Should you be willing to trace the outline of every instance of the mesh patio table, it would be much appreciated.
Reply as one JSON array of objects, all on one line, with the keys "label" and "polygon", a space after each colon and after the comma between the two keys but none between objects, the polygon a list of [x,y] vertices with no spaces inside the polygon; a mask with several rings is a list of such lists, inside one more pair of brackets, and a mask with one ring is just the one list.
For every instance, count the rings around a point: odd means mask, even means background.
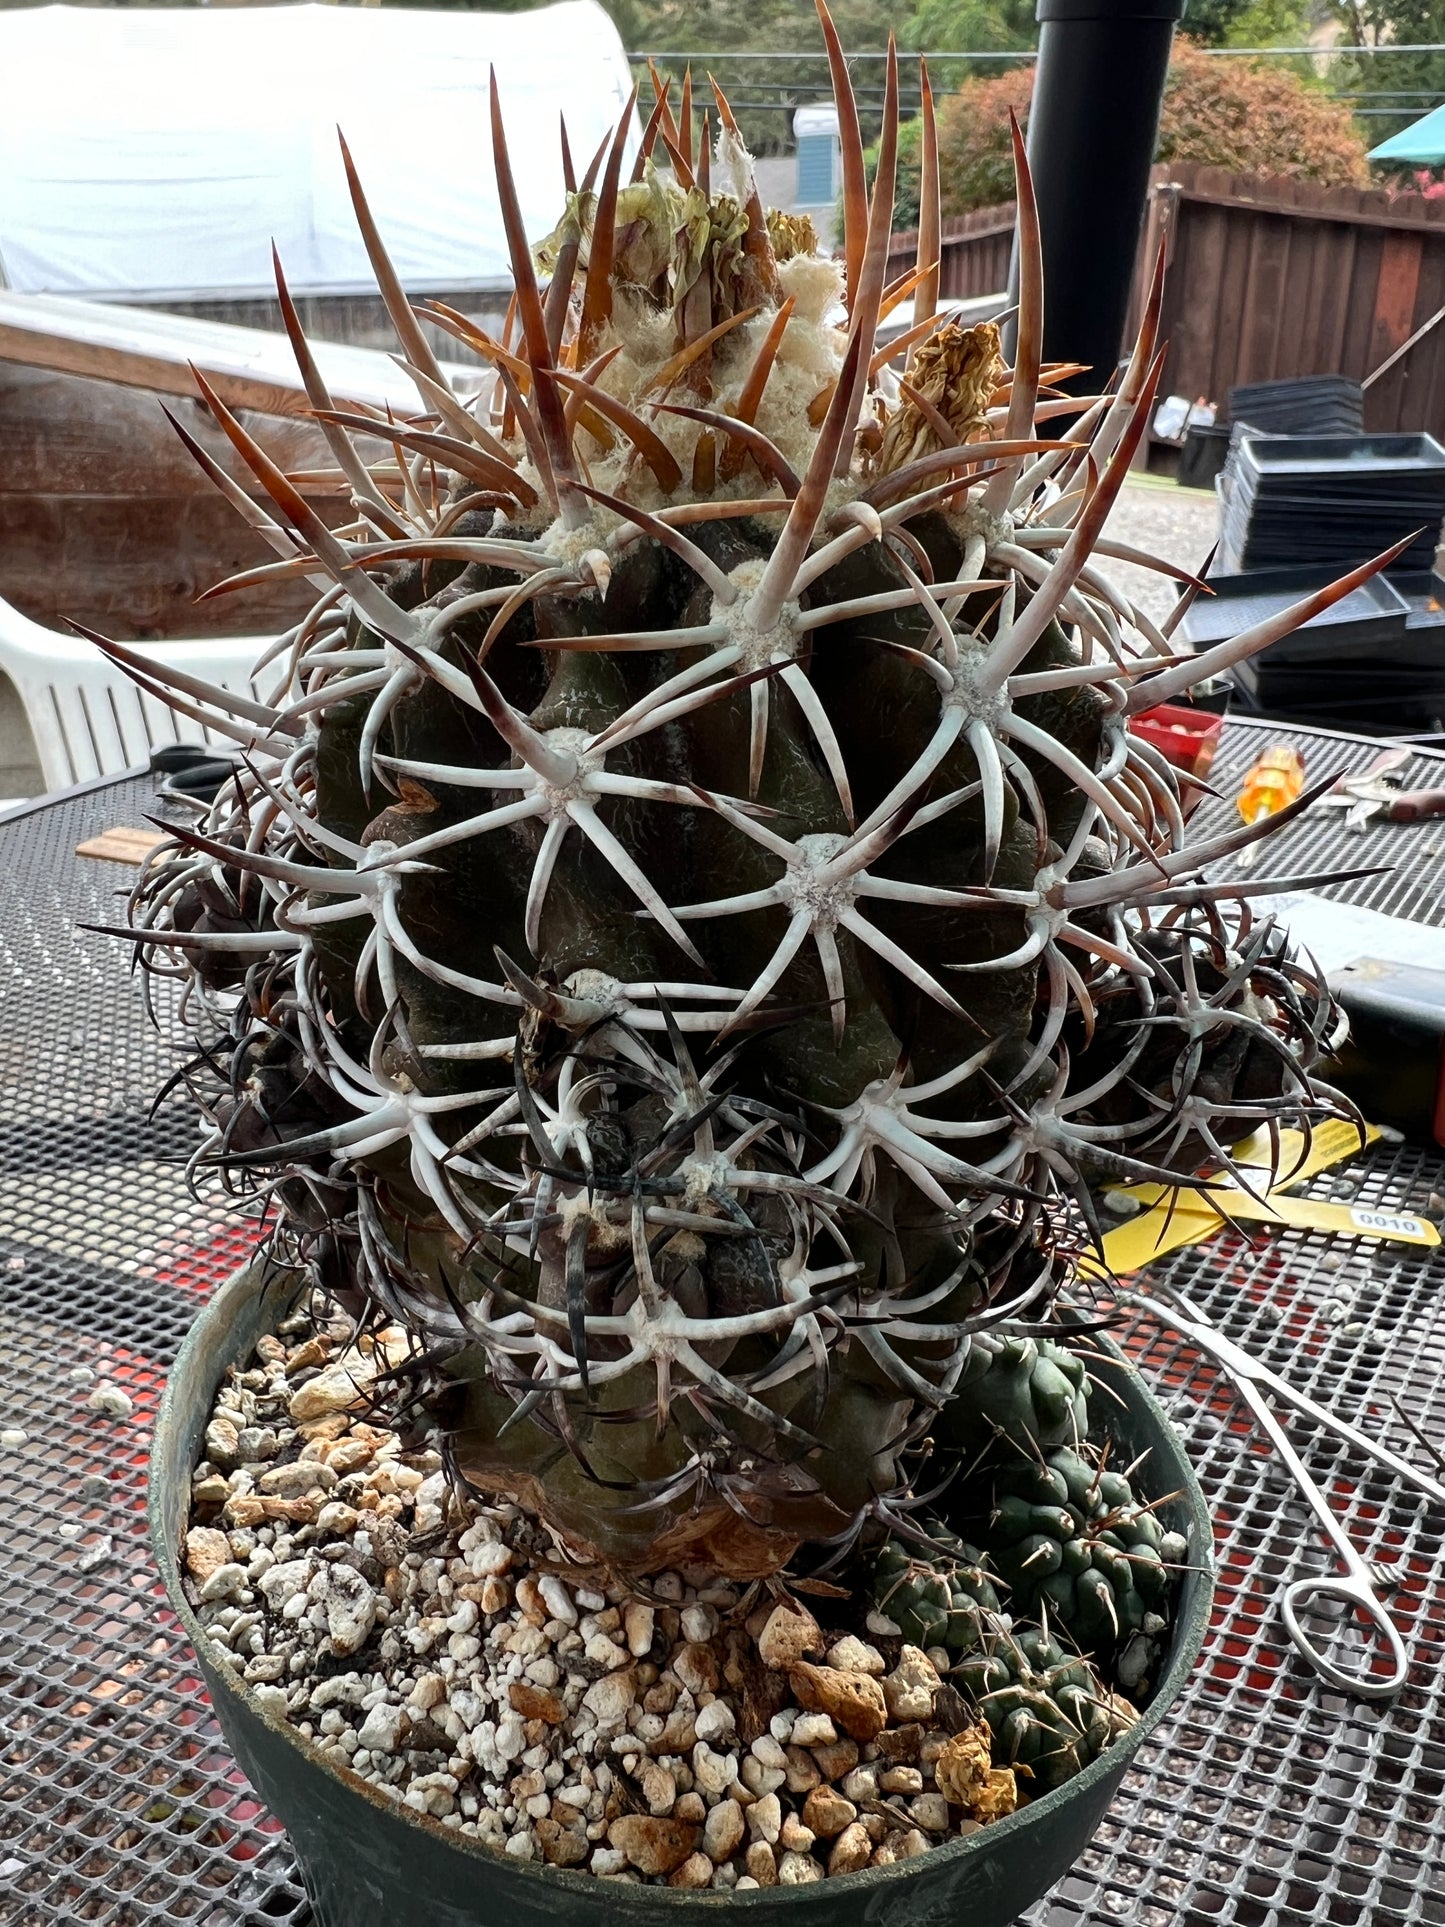
[{"label": "mesh patio table", "polygon": [[[151,1107],[177,1061],[147,1022],[125,946],[77,927],[116,921],[132,872],[74,853],[81,840],[157,811],[153,777],[131,774],[0,820],[0,1430],[25,1439],[0,1448],[0,1927],[72,1922],[251,1927],[311,1919],[281,1830],[230,1759],[154,1570],[144,1523],[145,1462],[159,1389],[194,1312],[247,1253],[251,1230],[187,1189],[183,1167],[196,1127],[174,1095]],[[1321,1686],[1285,1641],[1275,1599],[1285,1581],[1331,1562],[1281,1466],[1265,1452],[1217,1371],[1184,1343],[1141,1324],[1130,1347],[1183,1434],[1215,1516],[1219,1585],[1215,1620],[1194,1678],[1139,1759],[1088,1852],[1027,1918],[1032,1927],[1127,1921],[1145,1927],[1445,1924],[1445,1517],[1301,1422],[1293,1433],[1363,1551],[1397,1579],[1390,1601],[1412,1660],[1409,1684],[1392,1703],[1356,1702]],[[1416,1451],[1391,1401],[1398,1397],[1429,1436],[1445,1440],[1445,1263],[1438,1252],[1285,1230],[1253,1239],[1232,1231],[1160,1264],[1236,1338],[1311,1392]],[[1309,816],[1280,835],[1274,870],[1392,864],[1389,873],[1335,887],[1339,897],[1426,924],[1445,923],[1445,824],[1346,831],[1335,813]],[[1386,1143],[1312,1182],[1317,1195],[1441,1215],[1445,1162],[1434,1148]],[[1238,778],[1268,740],[1294,741],[1315,778],[1368,763],[1378,745],[1319,732],[1230,723],[1200,827],[1226,820]],[[127,1418],[94,1411],[86,1401],[102,1377],[134,1402]],[[1402,774],[1412,784],[1445,782],[1445,758],[1420,752]]]}]

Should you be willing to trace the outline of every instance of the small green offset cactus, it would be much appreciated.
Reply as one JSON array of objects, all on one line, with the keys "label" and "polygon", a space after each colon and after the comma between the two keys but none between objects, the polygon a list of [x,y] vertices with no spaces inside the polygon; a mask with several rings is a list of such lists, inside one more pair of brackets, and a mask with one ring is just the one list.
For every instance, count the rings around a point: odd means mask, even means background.
[{"label": "small green offset cactus", "polygon": [[871,1589],[877,1608],[897,1624],[904,1639],[922,1648],[941,1647],[960,1654],[976,1648],[1001,1608],[999,1597],[985,1571],[978,1551],[933,1519],[926,1526],[929,1536],[948,1553],[923,1557],[911,1552],[897,1538],[887,1541],[873,1563]]},{"label": "small green offset cactus", "polygon": [[1030,1453],[1075,1444],[1088,1435],[1087,1375],[1083,1361],[1058,1342],[1026,1336],[980,1334],[974,1339],[956,1398],[942,1412],[935,1434],[942,1442],[976,1454],[1000,1439]]},{"label": "small green offset cactus", "polygon": [[1108,1471],[1099,1457],[1064,1446],[1050,1453],[1043,1464],[1021,1460],[1001,1471],[995,1481],[995,1506],[982,1539],[991,1564],[1007,1588],[1010,1611],[1032,1618],[1045,1611],[1083,1648],[1099,1656],[1112,1655],[1141,1633],[1147,1640],[1164,1629],[1171,1571],[1188,1553],[1183,1535],[1165,1531],[1150,1508],[1138,1501],[1126,1476]]},{"label": "small green offset cactus", "polygon": [[969,1697],[990,1726],[992,1763],[1026,1773],[1035,1789],[1045,1790],[1062,1784],[1090,1762],[1137,1718],[1128,1702],[1109,1692],[1090,1661],[1068,1653],[1044,1629],[1033,1627],[994,1638],[990,1650],[963,1659],[949,1677]]}]

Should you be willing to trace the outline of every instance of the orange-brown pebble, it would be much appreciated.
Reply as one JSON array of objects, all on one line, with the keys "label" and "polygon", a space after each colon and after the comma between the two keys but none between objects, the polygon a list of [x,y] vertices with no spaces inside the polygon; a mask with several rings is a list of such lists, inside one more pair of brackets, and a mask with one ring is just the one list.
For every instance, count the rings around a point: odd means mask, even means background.
[{"label": "orange-brown pebble", "polygon": [[873,1854],[873,1844],[864,1825],[856,1820],[847,1826],[837,1835],[829,1854],[827,1870],[830,1876],[855,1872],[867,1866]]},{"label": "orange-brown pebble", "polygon": [[765,1841],[757,1840],[748,1848],[745,1865],[747,1873],[763,1888],[778,1885],[778,1877],[776,1859],[772,1846]]},{"label": "orange-brown pebble", "polygon": [[827,1714],[850,1737],[861,1743],[871,1742],[887,1723],[888,1711],[883,1688],[872,1675],[845,1672],[800,1661],[789,1669],[789,1683],[798,1702],[805,1710]]},{"label": "orange-brown pebble", "polygon": [[802,1811],[802,1823],[819,1838],[832,1838],[839,1834],[857,1818],[857,1807],[831,1787],[819,1786],[809,1794]]},{"label": "orange-brown pebble", "polygon": [[699,1890],[710,1886],[714,1870],[712,1861],[702,1852],[694,1852],[671,1874],[668,1885],[675,1888]]},{"label": "orange-brown pebble", "polygon": [[859,1764],[859,1749],[857,1744],[849,1739],[842,1739],[833,1743],[812,1749],[812,1757],[825,1781],[841,1780]]},{"label": "orange-brown pebble", "polygon": [[625,1854],[630,1864],[643,1874],[652,1876],[670,1874],[682,1865],[696,1850],[699,1830],[697,1826],[668,1817],[633,1813],[622,1815],[612,1821],[608,1829],[608,1844]]}]

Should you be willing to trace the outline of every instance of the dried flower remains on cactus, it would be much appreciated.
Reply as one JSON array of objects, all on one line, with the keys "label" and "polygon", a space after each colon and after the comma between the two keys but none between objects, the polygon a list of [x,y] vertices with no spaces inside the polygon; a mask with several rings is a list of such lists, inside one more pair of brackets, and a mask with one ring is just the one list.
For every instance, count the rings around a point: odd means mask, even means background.
[{"label": "dried flower remains on cactus", "polygon": [[[496,96],[491,139],[517,286],[500,340],[448,308],[409,305],[348,160],[355,209],[418,396],[414,418],[384,419],[330,395],[279,283],[308,396],[335,459],[341,525],[328,528],[209,389],[205,398],[272,506],[215,475],[290,575],[317,584],[313,611],[270,650],[254,701],[103,643],[140,683],[244,750],[234,782],[146,868],[129,934],[197,1041],[189,1077],[211,1124],[198,1160],[266,1210],[273,1250],[359,1311],[414,1335],[393,1402],[442,1439],[459,1479],[524,1501],[586,1558],[634,1576],[685,1563],[746,1580],[878,1542],[905,1520],[926,1454],[968,1436],[968,1402],[1000,1340],[1042,1324],[1090,1213],[1089,1178],[1167,1179],[1256,1125],[1337,1106],[1310,1074],[1331,1025],[1327,999],[1248,902],[1303,878],[1201,882],[1204,867],[1292,816],[1187,848],[1174,772],[1127,728],[1130,716],[1268,644],[1282,620],[1191,658],[1101,574],[1105,521],[1140,442],[1158,379],[1158,282],[1118,386],[1079,400],[1042,361],[1038,224],[1017,129],[1022,287],[1012,368],[991,325],[966,330],[938,310],[938,193],[925,189],[917,268],[888,281],[899,75],[890,54],[876,185],[865,201],[856,115],[841,52],[824,15],[844,136],[847,230],[841,262],[824,256],[807,224],[766,212],[724,97],[702,110],[658,81],[642,135],[633,108],[582,171],[568,155],[562,218],[535,250],[524,233]],[[483,359],[479,394],[462,399],[433,355],[421,314]],[[1362,569],[1292,612],[1299,621],[1364,578]],[[913,321],[897,340],[879,330],[909,297]]]}]

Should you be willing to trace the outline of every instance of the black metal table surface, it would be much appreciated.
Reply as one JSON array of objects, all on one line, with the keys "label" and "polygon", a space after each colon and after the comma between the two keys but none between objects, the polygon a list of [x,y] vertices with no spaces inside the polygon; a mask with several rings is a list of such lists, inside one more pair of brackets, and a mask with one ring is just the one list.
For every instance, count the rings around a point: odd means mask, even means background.
[{"label": "black metal table surface", "polygon": [[[174,1100],[146,1113],[174,1062],[145,1020],[122,946],[77,927],[114,921],[131,873],[75,854],[77,842],[155,808],[149,777],[94,787],[0,822],[0,1920],[0,1926],[307,1923],[309,1916],[279,1825],[257,1803],[224,1746],[154,1570],[144,1526],[145,1457],[160,1384],[194,1311],[245,1251],[246,1230],[188,1194],[179,1168],[195,1128]],[[1191,1684],[1142,1755],[1088,1852],[1027,1918],[1033,1927],[1125,1921],[1153,1927],[1445,1924],[1445,1518],[1299,1425],[1295,1434],[1362,1549],[1399,1579],[1391,1601],[1413,1662],[1408,1687],[1390,1704],[1350,1701],[1321,1686],[1285,1642],[1274,1601],[1285,1580],[1331,1563],[1281,1467],[1262,1450],[1214,1369],[1178,1340],[1155,1336],[1135,1352],[1181,1429],[1214,1511],[1220,1582],[1214,1626]],[[1429,1435],[1445,1439],[1445,1262],[1426,1250],[1290,1231],[1248,1242],[1232,1232],[1164,1262],[1236,1339],[1411,1451],[1389,1396],[1398,1395]],[[1351,833],[1314,814],[1282,833],[1277,868],[1390,863],[1390,873],[1337,888],[1338,896],[1428,924],[1445,922],[1445,823]],[[1433,1149],[1385,1145],[1314,1182],[1320,1194],[1441,1214],[1445,1164]],[[1278,726],[1230,725],[1214,773],[1222,797],[1201,811],[1202,827],[1226,820],[1238,778],[1267,740],[1289,740],[1304,752],[1310,779],[1368,763],[1380,745]],[[134,1401],[128,1418],[93,1411],[87,1401],[102,1378]],[[1445,782],[1445,758],[1419,753],[1408,780]]]}]

